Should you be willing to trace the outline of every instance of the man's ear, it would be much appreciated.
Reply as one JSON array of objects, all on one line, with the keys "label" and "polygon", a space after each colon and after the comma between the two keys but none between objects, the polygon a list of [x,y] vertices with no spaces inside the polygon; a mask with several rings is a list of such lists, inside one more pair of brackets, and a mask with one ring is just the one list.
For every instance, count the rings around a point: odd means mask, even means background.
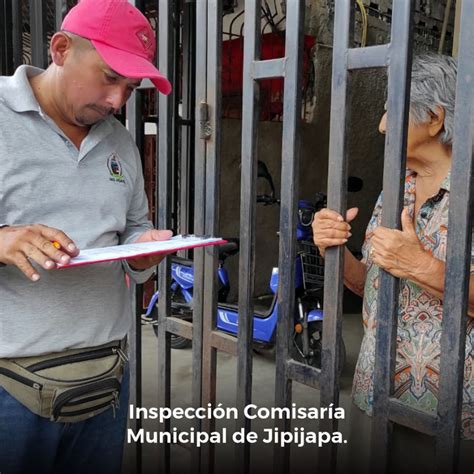
[{"label": "man's ear", "polygon": [[435,111],[430,112],[430,117],[428,123],[428,128],[430,136],[435,137],[443,130],[445,117],[445,109],[440,106],[436,106]]},{"label": "man's ear", "polygon": [[62,32],[56,32],[51,39],[50,48],[51,57],[53,63],[59,66],[63,66],[66,57],[68,53],[72,47],[72,39],[66,34]]}]

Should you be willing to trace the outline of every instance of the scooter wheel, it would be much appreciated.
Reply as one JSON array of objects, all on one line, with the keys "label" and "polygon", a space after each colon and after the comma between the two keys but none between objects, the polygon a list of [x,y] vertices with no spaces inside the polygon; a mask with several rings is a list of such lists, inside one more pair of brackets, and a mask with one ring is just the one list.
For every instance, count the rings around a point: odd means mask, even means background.
[{"label": "scooter wheel", "polygon": [[[191,307],[187,304],[179,288],[171,291],[171,308],[172,314],[176,314],[181,316],[186,315],[191,321],[192,315],[192,311]],[[185,349],[192,346],[192,341],[186,338],[177,335],[171,334],[171,348],[176,349]],[[157,324],[153,324],[153,330],[156,336],[158,336],[158,328]]]},{"label": "scooter wheel", "polygon": [[[171,335],[171,348],[176,349],[185,349],[192,346],[192,341],[186,338],[172,334]],[[155,334],[155,336],[158,336],[158,329],[156,325],[153,325],[153,330]]]},{"label": "scooter wheel", "polygon": [[189,339],[185,338],[181,336],[171,335],[171,347],[174,349],[184,349],[192,346],[192,341]]},{"label": "scooter wheel", "polygon": [[[301,337],[301,334],[295,334],[295,338],[293,342],[292,355],[294,359],[316,368],[321,368],[322,340],[322,327],[321,323],[310,324],[309,333],[310,333],[309,348],[312,354],[305,357],[303,354],[303,345]],[[346,349],[344,341],[342,339],[339,348],[339,362],[338,373],[341,374],[345,365],[346,359]]]}]

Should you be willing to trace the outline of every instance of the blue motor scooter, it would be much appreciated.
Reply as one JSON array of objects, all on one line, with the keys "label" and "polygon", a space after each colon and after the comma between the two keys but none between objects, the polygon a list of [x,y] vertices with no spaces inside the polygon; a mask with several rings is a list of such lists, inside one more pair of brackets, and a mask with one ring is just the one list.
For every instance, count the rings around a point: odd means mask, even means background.
[{"label": "blue motor scooter", "polygon": [[[321,364],[321,351],[323,310],[324,262],[313,242],[311,225],[315,212],[326,206],[326,196],[322,193],[318,193],[314,202],[300,200],[299,204],[296,234],[298,246],[295,262],[295,291],[293,344],[291,350],[293,358],[300,361],[319,368]],[[216,328],[236,336],[238,332],[238,305],[226,303],[230,288],[230,283],[225,264],[227,258],[239,252],[239,239],[227,239],[228,243],[218,247],[218,255],[219,263],[217,271],[219,286]],[[173,316],[192,320],[192,309],[194,278],[194,270],[192,260],[171,256],[171,308]],[[275,344],[278,315],[277,295],[278,281],[278,268],[273,268],[269,283],[272,296],[271,302],[267,309],[254,309],[253,332],[254,348],[259,349],[272,349]],[[258,168],[258,175],[270,184],[271,194],[257,196],[257,202],[267,205],[278,204],[275,194],[273,181],[264,163],[259,161]],[[144,320],[153,324],[157,334],[156,318],[152,318],[152,311],[158,300],[160,294],[156,292],[150,301]],[[171,346],[177,350],[191,346],[191,341],[180,336],[172,335]],[[344,366],[346,354],[344,342],[341,341],[339,359],[340,372]]]}]

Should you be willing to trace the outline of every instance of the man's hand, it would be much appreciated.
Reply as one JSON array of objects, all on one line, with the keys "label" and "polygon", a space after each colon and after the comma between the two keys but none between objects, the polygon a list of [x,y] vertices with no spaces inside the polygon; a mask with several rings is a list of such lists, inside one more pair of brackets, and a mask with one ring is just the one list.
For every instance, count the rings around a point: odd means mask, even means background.
[{"label": "man's hand", "polygon": [[350,233],[351,227],[349,224],[356,216],[358,212],[358,208],[351,208],[346,212],[346,222],[341,215],[335,211],[325,208],[315,214],[312,225],[314,243],[318,248],[322,256],[324,256],[326,248],[339,245],[344,245],[352,234]]},{"label": "man's hand", "polygon": [[[166,254],[158,254],[147,256],[134,258],[128,260],[130,267],[135,270],[143,270],[157,265],[165,258]],[[135,241],[136,243],[143,242],[158,241],[169,240],[173,235],[170,230],[160,230],[152,229],[141,234],[139,238]]]},{"label": "man's hand", "polygon": [[8,226],[0,229],[0,262],[17,266],[25,275],[33,281],[38,281],[40,276],[32,265],[30,260],[34,261],[46,270],[50,270],[56,267],[56,263],[64,264],[69,262],[71,258],[78,255],[79,251],[73,241],[62,231],[54,228],[39,224],[34,225],[18,226]]},{"label": "man's hand", "polygon": [[431,256],[423,247],[416,233],[414,225],[406,207],[402,212],[401,219],[402,230],[389,229],[384,227],[379,227],[374,230],[371,241],[372,247],[370,251],[370,255],[374,263],[396,277],[412,279],[417,267],[424,264],[425,260]]}]

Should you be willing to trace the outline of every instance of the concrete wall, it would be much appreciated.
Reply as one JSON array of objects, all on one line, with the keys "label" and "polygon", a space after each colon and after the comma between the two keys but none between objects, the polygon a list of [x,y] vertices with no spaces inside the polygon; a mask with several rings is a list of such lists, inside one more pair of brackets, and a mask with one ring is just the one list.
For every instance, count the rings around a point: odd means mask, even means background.
[{"label": "concrete wall", "polygon": [[[350,93],[349,162],[349,174],[363,178],[364,186],[362,192],[348,195],[348,205],[360,207],[359,215],[353,225],[353,236],[348,244],[353,250],[360,250],[366,227],[382,185],[384,138],[378,133],[378,124],[383,111],[386,78],[384,70],[367,70],[352,73]],[[314,57],[316,81],[310,122],[302,125],[300,180],[299,198],[311,200],[315,192],[326,190],[327,180],[333,20],[334,14],[334,0],[306,0],[306,32],[315,36],[317,40]],[[220,207],[221,235],[230,237],[239,235],[240,198],[240,164],[241,120],[224,119],[222,128],[221,185]],[[268,293],[268,282],[272,267],[278,264],[278,239],[276,235],[279,225],[279,210],[277,206],[263,206],[259,204],[257,208],[257,225],[255,291],[256,295]],[[415,22],[415,50],[437,49],[446,1],[417,0]],[[281,157],[281,144],[282,122],[259,122],[259,158],[265,162],[274,180],[279,196]],[[391,1],[381,0],[368,2],[364,0],[369,16],[368,45],[389,42],[391,11]],[[238,255],[227,261],[233,287],[230,298],[235,300],[238,281]],[[355,40],[359,42],[361,33],[360,16],[357,12]],[[450,47],[453,18],[452,14],[448,31],[446,49]],[[228,31],[232,15],[224,17],[224,31]],[[234,31],[238,31],[243,15],[234,25]],[[281,2],[276,2],[279,9],[277,19],[282,16]],[[242,10],[243,1],[239,1],[235,14]]]},{"label": "concrete wall", "polygon": [[[360,214],[355,223],[350,246],[358,251],[362,243],[366,225],[371,214],[375,200],[380,190],[383,162],[383,138],[377,131],[378,121],[382,113],[385,87],[383,74],[375,71],[354,74],[350,106],[352,117],[349,142],[350,156],[349,174],[363,178],[364,188],[361,192],[349,195],[349,205],[360,207]],[[317,95],[313,122],[303,124],[302,128],[299,199],[314,199],[314,194],[319,191],[326,191],[327,184],[331,63],[331,48],[319,47],[316,56]],[[240,211],[240,156],[241,120],[223,120],[223,134],[221,164],[221,234],[225,236],[238,236]],[[279,226],[279,207],[257,204],[257,232],[255,286],[256,294],[267,293],[270,269],[278,263],[278,239],[276,232]],[[273,177],[278,197],[280,185],[282,122],[259,122],[259,159],[264,161]],[[228,267],[231,272],[231,281],[238,282],[238,256],[228,260]],[[259,192],[264,192],[265,183],[259,181]],[[237,296],[234,291],[230,297]]]}]

